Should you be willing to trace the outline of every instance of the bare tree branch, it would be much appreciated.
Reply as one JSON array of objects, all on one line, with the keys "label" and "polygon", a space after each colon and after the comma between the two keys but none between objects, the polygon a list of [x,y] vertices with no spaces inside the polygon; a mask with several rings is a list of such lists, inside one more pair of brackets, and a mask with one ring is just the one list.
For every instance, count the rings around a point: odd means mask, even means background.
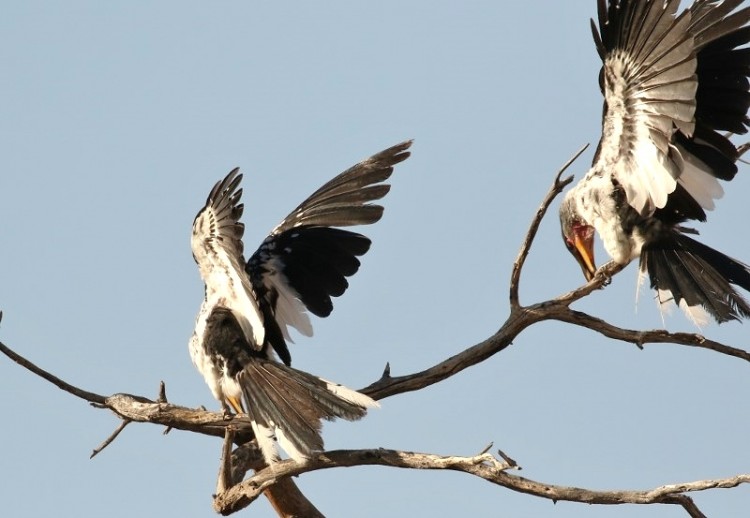
[{"label": "bare tree branch", "polygon": [[248,506],[256,499],[265,488],[274,485],[278,479],[301,474],[306,472],[337,467],[347,467],[367,465],[376,465],[416,469],[446,469],[471,473],[473,468],[482,464],[492,465],[496,469],[511,469],[509,465],[497,461],[492,455],[486,453],[471,457],[454,457],[381,449],[372,449],[368,450],[343,450],[324,452],[302,463],[290,459],[277,463],[271,468],[267,468],[221,495],[217,495],[214,504],[215,510],[221,514],[228,515]]},{"label": "bare tree branch", "polygon": [[519,299],[519,288],[521,271],[529,253],[540,224],[554,198],[560,194],[564,189],[568,185],[574,180],[572,175],[561,181],[561,176],[569,167],[589,146],[589,144],[585,144],[560,168],[551,187],[537,211],[531,223],[513,266],[511,274],[510,287],[510,295],[509,295],[511,310],[514,310],[520,306]]},{"label": "bare tree branch", "polygon": [[[245,416],[227,416],[222,413],[210,412],[203,409],[193,409],[167,403],[165,385],[161,381],[157,401],[128,394],[117,394],[107,397],[80,389],[64,381],[32,363],[0,342],[0,351],[18,364],[63,390],[87,401],[97,408],[105,408],[111,410],[121,418],[122,422],[114,432],[98,447],[92,452],[91,459],[113,442],[127,425],[132,422],[147,422],[166,426],[168,430],[172,428],[219,437],[226,437],[228,427],[234,430],[229,434],[240,443],[252,441],[254,437],[249,419]],[[284,479],[265,491],[265,495],[281,518],[291,518],[301,516],[314,518],[324,517],[303,494],[291,479]],[[238,476],[241,481],[247,468],[241,473],[233,471],[233,476]],[[258,469],[266,466],[259,464]]]},{"label": "bare tree branch", "polygon": [[89,459],[92,459],[112,443],[128,424],[129,424],[133,421],[124,418],[114,432],[106,439],[96,448],[92,452]]},{"label": "bare tree branch", "polygon": [[235,481],[232,477],[233,473],[232,468],[232,446],[234,439],[234,428],[230,426],[225,428],[225,434],[222,446],[216,493],[220,494],[224,492],[234,485],[240,482],[241,478]]},{"label": "bare tree branch", "polygon": [[20,355],[16,353],[0,341],[0,351],[18,364],[35,374],[52,383],[61,389],[77,397],[93,403],[105,404],[105,397],[98,394],[80,389],[68,383],[40,368]]},{"label": "bare tree branch", "polygon": [[595,274],[591,281],[569,292],[559,296],[549,303],[558,303],[567,306],[587,296],[593,292],[606,287],[611,281],[613,277],[627,266],[610,261],[599,268]]},{"label": "bare tree branch", "polygon": [[654,330],[640,331],[623,329],[582,312],[571,310],[568,306],[571,302],[600,287],[606,277],[622,269],[621,265],[611,262],[603,266],[593,280],[586,285],[554,300],[540,303],[514,310],[500,329],[491,337],[423,371],[403,376],[390,376],[390,368],[388,374],[360,391],[377,400],[402,393],[419,390],[444,380],[466,369],[483,361],[511,345],[518,335],[528,327],[542,320],[557,320],[588,328],[610,338],[635,344],[642,348],[645,343],[667,343],[711,350],[729,356],[750,361],[750,354],[745,350],[722,344],[697,334],[685,333],[671,333],[665,330]]},{"label": "bare tree branch", "polygon": [[509,473],[513,466],[486,453],[470,457],[442,456],[431,454],[381,449],[341,450],[325,452],[303,462],[287,460],[275,464],[273,468],[263,469],[247,480],[216,497],[214,504],[216,511],[224,515],[229,515],[251,504],[265,488],[272,486],[280,479],[322,469],[374,465],[411,469],[450,470],[467,473],[511,490],[555,501],[566,501],[590,504],[612,505],[635,504],[663,504],[680,505],[693,517],[704,516],[685,493],[720,488],[731,488],[750,482],[750,474],[744,474],[722,479],[696,481],[662,486],[649,490],[637,491],[600,491],[543,483]]},{"label": "bare tree branch", "polygon": [[750,352],[708,339],[699,334],[679,332],[671,333],[665,330],[634,330],[624,329],[613,325],[603,320],[583,312],[568,309],[555,315],[555,319],[593,330],[609,338],[632,343],[642,349],[646,343],[658,343],[682,345],[709,350],[750,362]]}]

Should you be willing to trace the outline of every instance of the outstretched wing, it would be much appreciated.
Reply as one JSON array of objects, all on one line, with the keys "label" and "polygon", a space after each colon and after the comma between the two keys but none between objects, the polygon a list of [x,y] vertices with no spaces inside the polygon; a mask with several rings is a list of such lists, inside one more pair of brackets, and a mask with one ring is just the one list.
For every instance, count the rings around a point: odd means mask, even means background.
[{"label": "outstretched wing", "polygon": [[747,110],[750,105],[747,76],[750,69],[748,50],[735,48],[750,41],[750,34],[745,26],[750,18],[750,7],[731,13],[741,2],[737,0],[696,0],[692,7],[677,15],[679,0],[598,0],[599,31],[592,20],[592,29],[597,49],[603,63],[599,82],[605,98],[602,135],[594,162],[594,169],[611,172],[624,191],[628,204],[644,216],[663,210],[672,220],[705,219],[704,209],[712,209],[723,191],[717,179],[730,180],[736,173],[737,149],[720,131],[746,133],[748,123]]},{"label": "outstretched wing", "polygon": [[252,286],[244,270],[243,242],[244,225],[239,221],[244,208],[240,201],[243,190],[239,187],[242,177],[237,167],[222,180],[216,183],[209,194],[205,205],[194,219],[191,242],[194,259],[198,265],[205,283],[207,292],[221,292],[221,296],[227,298],[222,303],[232,311],[240,324],[247,340],[259,348],[263,345],[265,334],[261,312]]},{"label": "outstretched wing", "polygon": [[361,264],[357,258],[367,252],[371,241],[365,236],[335,227],[342,227],[375,223],[382,217],[383,207],[371,202],[384,198],[391,186],[383,183],[391,176],[394,166],[409,157],[410,140],[385,150],[359,163],[328,182],[309,197],[278,224],[248,261],[246,268],[257,294],[265,301],[264,308],[269,341],[284,362],[288,365],[291,360],[285,340],[290,340],[288,327],[293,327],[306,336],[312,335],[312,327],[306,310],[320,317],[329,316],[333,307],[331,297],[341,296],[349,286],[346,277],[355,274]]}]

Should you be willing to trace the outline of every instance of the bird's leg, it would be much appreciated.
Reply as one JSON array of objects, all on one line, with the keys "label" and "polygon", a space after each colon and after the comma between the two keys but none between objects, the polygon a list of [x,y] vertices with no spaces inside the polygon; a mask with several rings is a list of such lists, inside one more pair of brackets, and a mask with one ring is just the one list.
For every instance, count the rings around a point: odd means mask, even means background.
[{"label": "bird's leg", "polygon": [[234,414],[232,412],[229,406],[226,401],[222,401],[222,407],[223,419],[226,420],[230,420],[232,419]]},{"label": "bird's leg", "polygon": [[[234,414],[241,414],[243,411],[241,400],[235,397],[231,396],[226,396],[224,401],[222,401],[222,407],[224,415],[225,420],[231,419]],[[232,410],[235,411],[233,415]]]}]

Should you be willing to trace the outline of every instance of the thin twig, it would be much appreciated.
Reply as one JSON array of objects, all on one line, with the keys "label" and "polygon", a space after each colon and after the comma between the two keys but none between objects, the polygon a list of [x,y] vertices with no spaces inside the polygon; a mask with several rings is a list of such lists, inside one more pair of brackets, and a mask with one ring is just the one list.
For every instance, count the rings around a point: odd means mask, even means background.
[{"label": "thin twig", "polygon": [[[166,394],[166,390],[165,383],[162,379],[160,382],[158,394],[156,402],[160,404],[164,404],[169,403]],[[162,432],[163,435],[166,435],[170,433],[173,427],[167,426]]]},{"label": "thin twig", "polygon": [[96,448],[91,452],[90,459],[92,459],[97,455],[113,442],[117,437],[124,429],[124,428],[133,421],[126,419],[121,421],[119,425],[111,435]]},{"label": "thin twig", "polygon": [[681,505],[687,512],[691,518],[708,518],[697,506],[690,496],[679,494],[675,494],[664,498],[664,503],[673,503],[676,505]]},{"label": "thin twig", "polygon": [[649,343],[674,344],[710,350],[750,362],[750,353],[745,350],[720,343],[706,338],[699,334],[679,332],[675,333],[657,329],[640,331],[621,328],[611,324],[601,319],[579,311],[567,309],[554,313],[553,319],[583,327],[597,332],[609,338],[635,344],[640,348]]},{"label": "thin twig", "polygon": [[105,404],[106,398],[101,395],[83,390],[68,383],[42,369],[12,350],[0,341],[0,351],[12,360],[23,367],[53,384],[68,393],[92,403]]},{"label": "thin twig", "polygon": [[163,380],[161,380],[159,385],[159,389],[157,398],[156,402],[159,403],[168,403],[168,400],[166,395],[166,391],[165,384]]},{"label": "thin twig", "polygon": [[519,291],[520,277],[523,266],[531,248],[534,239],[537,233],[539,226],[554,198],[562,192],[566,186],[574,180],[572,175],[561,181],[561,176],[588,147],[590,144],[585,144],[560,168],[551,187],[537,211],[531,223],[513,266],[510,283],[510,293],[509,295],[511,310],[512,311],[520,306],[519,299]]}]

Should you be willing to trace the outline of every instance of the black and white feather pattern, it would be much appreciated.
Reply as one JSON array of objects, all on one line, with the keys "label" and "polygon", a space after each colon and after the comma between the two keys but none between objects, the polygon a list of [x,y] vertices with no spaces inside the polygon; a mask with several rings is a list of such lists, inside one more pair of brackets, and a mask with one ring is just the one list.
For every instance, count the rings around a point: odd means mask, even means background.
[{"label": "black and white feather pattern", "polygon": [[266,308],[269,317],[276,325],[269,340],[270,344],[284,362],[289,365],[291,360],[286,344],[290,337],[288,328],[293,327],[303,335],[310,336],[313,331],[306,310],[319,317],[327,317],[333,309],[331,297],[341,296],[348,287],[347,278],[358,271],[360,264],[358,257],[364,255],[370,248],[370,239],[360,234],[336,227],[375,224],[383,215],[383,206],[373,203],[389,193],[390,185],[382,183],[390,178],[394,165],[407,158],[410,142],[406,142],[375,155],[342,173],[321,187],[296,208],[275,227],[247,263],[246,270]]},{"label": "black and white feather pattern", "polygon": [[602,135],[590,172],[564,197],[560,215],[563,229],[579,226],[594,226],[611,258],[622,264],[640,256],[642,272],[648,273],[661,302],[673,300],[699,322],[698,308],[703,308],[719,322],[749,315],[750,307],[730,284],[750,289],[746,276],[731,273],[746,266],[683,235],[681,224],[689,220],[706,221],[706,210],[712,210],[724,191],[719,180],[730,181],[737,172],[738,151],[726,133],[746,134],[750,121],[746,115],[750,106],[750,50],[746,46],[750,40],[750,8],[737,9],[742,0],[698,0],[678,14],[679,0],[598,0],[598,26],[592,21],[594,40],[603,64],[599,77],[604,100]]},{"label": "black and white feather pattern", "polygon": [[[209,313],[204,334],[200,344],[201,350],[223,381],[224,393],[239,403],[235,411],[245,411],[250,419],[259,446],[268,463],[278,459],[277,442],[290,457],[300,460],[324,448],[321,433],[321,420],[331,420],[337,418],[355,420],[364,416],[368,408],[379,406],[372,399],[355,391],[269,359],[264,352],[256,350],[248,344],[240,327],[232,312],[220,306],[215,306]],[[214,381],[207,378],[209,385]]]},{"label": "black and white feather pattern", "polygon": [[234,314],[248,341],[259,349],[265,341],[265,329],[257,297],[249,278],[243,274],[244,263],[242,236],[244,232],[244,225],[239,221],[243,212],[243,205],[239,203],[242,193],[239,186],[242,176],[236,167],[221,181],[214,186],[207,199],[205,206],[194,219],[191,241],[192,252],[206,286],[206,299],[219,301]]},{"label": "black and white feather pattern", "polygon": [[601,171],[607,169],[625,192],[628,204],[642,215],[651,215],[658,209],[664,209],[671,194],[680,186],[700,208],[694,206],[684,215],[704,219],[703,209],[714,209],[714,200],[724,194],[717,178],[730,181],[736,173],[736,149],[721,132],[746,133],[748,124],[747,111],[749,106],[746,50],[735,50],[735,46],[747,43],[748,35],[745,26],[750,18],[750,8],[731,13],[742,2],[735,0],[721,2],[700,0],[677,16],[679,0],[631,1],[600,0],[599,5],[599,32],[592,26],[597,49],[602,60],[601,83],[605,100],[602,135],[592,170]]},{"label": "black and white feather pattern", "polygon": [[308,312],[325,318],[333,311],[331,298],[341,296],[348,287],[347,278],[356,273],[360,265],[359,257],[369,251],[370,239],[339,227],[376,223],[382,216],[383,207],[374,203],[388,193],[390,186],[384,183],[391,175],[395,165],[409,157],[410,141],[391,147],[357,164],[321,187],[276,226],[254,254],[246,262],[243,255],[243,225],[239,220],[243,212],[240,183],[242,176],[236,168],[215,185],[194,222],[192,240],[193,253],[206,287],[205,296],[190,343],[190,357],[223,407],[248,412],[260,446],[269,463],[277,458],[275,440],[291,457],[302,458],[324,447],[320,433],[321,419],[358,419],[377,403],[363,394],[290,367],[291,357],[287,345],[291,326],[307,337],[313,333]]}]

